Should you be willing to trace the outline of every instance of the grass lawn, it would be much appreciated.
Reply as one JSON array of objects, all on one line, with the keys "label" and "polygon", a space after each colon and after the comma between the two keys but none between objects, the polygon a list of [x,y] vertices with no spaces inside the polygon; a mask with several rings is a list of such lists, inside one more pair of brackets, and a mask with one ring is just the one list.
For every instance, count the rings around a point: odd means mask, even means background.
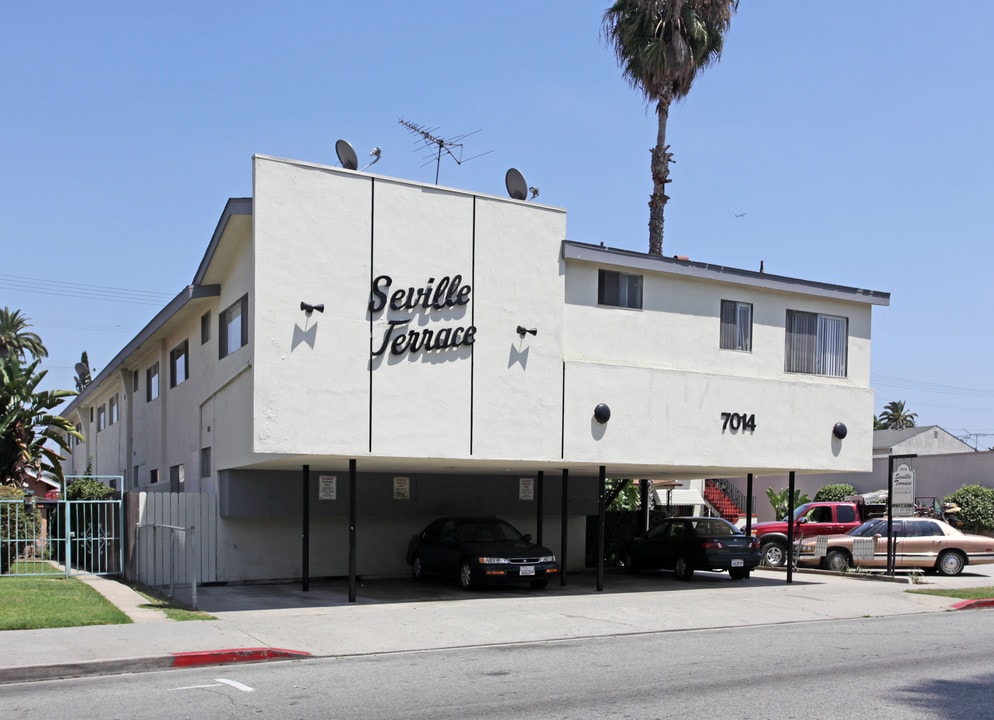
[{"label": "grass lawn", "polygon": [[908,592],[931,595],[951,597],[964,600],[987,599],[994,598],[994,587],[990,586],[984,587],[967,588],[949,589],[935,589],[909,590]]},{"label": "grass lawn", "polygon": [[58,577],[15,577],[5,576],[0,578],[0,630],[48,628],[131,623],[130,618],[88,585],[72,578]]}]

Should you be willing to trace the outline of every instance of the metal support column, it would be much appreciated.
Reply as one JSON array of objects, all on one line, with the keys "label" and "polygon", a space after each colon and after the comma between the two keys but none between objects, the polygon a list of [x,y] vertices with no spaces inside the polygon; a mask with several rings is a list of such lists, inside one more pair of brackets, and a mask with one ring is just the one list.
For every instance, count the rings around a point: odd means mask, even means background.
[{"label": "metal support column", "polygon": [[357,520],[357,504],[356,459],[349,459],[349,603],[356,603],[357,574],[357,534],[356,530]]},{"label": "metal support column", "polygon": [[538,471],[536,481],[536,543],[540,545],[543,543],[543,524],[544,520],[543,516],[544,498],[544,471]]},{"label": "metal support column", "polygon": [[787,514],[788,530],[787,544],[786,565],[786,583],[792,583],[792,579],[794,556],[794,549],[793,545],[795,524],[793,517],[794,512],[795,478],[796,472],[791,470],[789,474],[788,493],[788,510]]},{"label": "metal support column", "polygon": [[561,523],[560,571],[560,583],[564,588],[567,584],[568,530],[568,470],[563,468],[562,473]]},{"label": "metal support column", "polygon": [[598,516],[597,549],[597,591],[603,591],[604,570],[605,538],[605,503],[606,481],[606,470],[605,466],[599,466],[598,493]]},{"label": "metal support column", "polygon": [[302,485],[303,489],[302,502],[302,591],[309,592],[309,493],[310,480],[309,465],[303,465],[302,470]]},{"label": "metal support column", "polygon": [[747,473],[747,479],[746,502],[746,520],[745,533],[747,536],[751,535],[752,519],[754,510],[752,505],[753,493],[753,484],[754,478],[753,473]]},{"label": "metal support column", "polygon": [[649,528],[649,519],[650,491],[651,481],[645,477],[640,480],[640,495],[639,518],[639,525],[641,533],[647,532]]}]

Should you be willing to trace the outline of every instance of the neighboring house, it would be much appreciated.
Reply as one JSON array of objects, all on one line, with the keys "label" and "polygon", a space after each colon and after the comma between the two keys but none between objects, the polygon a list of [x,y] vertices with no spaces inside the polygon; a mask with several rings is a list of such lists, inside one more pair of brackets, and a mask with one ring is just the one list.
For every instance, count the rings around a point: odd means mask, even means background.
[{"label": "neighboring house", "polygon": [[[66,472],[124,476],[124,491],[170,492],[216,498],[214,515],[196,518],[198,540],[212,547],[201,581],[235,582],[317,576],[404,574],[404,550],[410,536],[440,514],[498,514],[533,533],[541,521],[557,527],[545,539],[571,567],[582,566],[586,516],[597,512],[600,476],[684,480],[757,474],[858,472],[871,469],[873,398],[869,377],[871,310],[890,303],[883,293],[568,241],[564,209],[297,161],[255,156],[253,198],[229,200],[192,282],[106,365],[65,411],[85,437],[66,462]],[[356,570],[349,561],[352,538],[357,538]],[[311,553],[301,553],[304,526]]]},{"label": "neighboring house", "polygon": [[971,446],[944,430],[938,426],[923,426],[894,430],[886,429],[873,431],[873,457],[907,454],[928,455],[970,452],[974,450]]}]

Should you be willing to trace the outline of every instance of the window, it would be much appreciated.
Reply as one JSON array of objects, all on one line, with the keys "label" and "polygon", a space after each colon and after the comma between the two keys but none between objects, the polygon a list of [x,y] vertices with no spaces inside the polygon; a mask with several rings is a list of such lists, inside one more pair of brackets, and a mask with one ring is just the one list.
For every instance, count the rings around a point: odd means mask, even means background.
[{"label": "window", "polygon": [[211,447],[201,448],[200,459],[200,474],[201,478],[209,478],[211,474],[212,451]]},{"label": "window", "polygon": [[210,310],[202,315],[201,320],[201,343],[206,344],[210,339],[211,330],[210,317]]},{"label": "window", "polygon": [[137,393],[139,386],[139,373],[136,369],[132,374],[132,392]]},{"label": "window", "polygon": [[138,488],[138,482],[140,466],[137,465],[133,467],[132,482],[132,486],[135,490]]},{"label": "window", "polygon": [[108,424],[113,425],[119,421],[119,395],[115,394],[109,399],[108,406]]},{"label": "window", "polygon": [[[76,424],[75,427],[76,432],[81,436],[83,435],[83,429],[82,424]],[[75,446],[81,445],[85,443],[85,438],[73,438],[75,441]]]},{"label": "window", "polygon": [[643,279],[641,275],[628,274],[615,271],[599,270],[598,281],[598,304],[602,305],[642,309],[642,291]]},{"label": "window", "polygon": [[100,432],[106,428],[106,405],[100,405],[97,411],[97,431]]},{"label": "window", "polygon": [[146,370],[146,401],[151,401],[159,397],[159,364],[156,362]]},{"label": "window", "polygon": [[189,351],[188,346],[188,341],[184,340],[180,345],[173,349],[170,353],[170,387],[174,387],[186,381],[189,375],[188,364]]},{"label": "window", "polygon": [[185,477],[184,466],[182,465],[171,466],[169,471],[170,475],[170,492],[183,492],[183,484],[185,481]]},{"label": "window", "polygon": [[159,481],[159,469],[150,469],[150,484],[157,484]]},{"label": "window", "polygon": [[219,358],[223,358],[248,343],[247,314],[247,294],[223,311],[219,316]]},{"label": "window", "polygon": [[720,349],[741,350],[739,351],[752,352],[752,304],[722,299],[720,311]]},{"label": "window", "polygon": [[837,518],[839,523],[851,523],[856,522],[855,508],[847,505],[841,505],[836,507],[837,513]]},{"label": "window", "polygon": [[845,377],[847,373],[847,318],[791,310],[787,310],[786,329],[785,371],[840,377]]}]

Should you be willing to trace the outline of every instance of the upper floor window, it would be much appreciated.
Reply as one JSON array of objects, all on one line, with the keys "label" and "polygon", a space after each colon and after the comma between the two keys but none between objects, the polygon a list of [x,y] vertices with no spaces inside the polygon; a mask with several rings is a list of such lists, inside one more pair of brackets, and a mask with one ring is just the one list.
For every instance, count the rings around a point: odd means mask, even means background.
[{"label": "upper floor window", "polygon": [[189,373],[188,365],[189,359],[189,345],[186,339],[179,345],[170,352],[170,387],[175,387],[188,379]]},{"label": "upper floor window", "polygon": [[219,358],[223,358],[232,352],[247,344],[248,340],[247,314],[248,308],[247,294],[219,314]]},{"label": "upper floor window", "polygon": [[598,277],[598,304],[612,306],[642,309],[642,297],[643,279],[641,275],[630,274],[600,269]]},{"label": "upper floor window", "polygon": [[720,335],[720,348],[752,352],[752,304],[727,300],[721,300]]},{"label": "upper floor window", "polygon": [[156,362],[146,370],[146,401],[150,401],[159,397],[159,364]]},{"label": "upper floor window", "polygon": [[119,421],[119,394],[115,394],[108,400],[108,424],[113,425]]},{"label": "upper floor window", "polygon": [[106,405],[100,405],[97,411],[97,428],[98,432],[103,430],[106,426]]},{"label": "upper floor window", "polygon": [[211,330],[211,322],[210,311],[206,311],[201,318],[201,343],[204,344],[210,340]]},{"label": "upper floor window", "polygon": [[787,310],[786,325],[785,371],[840,377],[847,376],[847,353],[848,337],[847,318],[800,311]]}]

